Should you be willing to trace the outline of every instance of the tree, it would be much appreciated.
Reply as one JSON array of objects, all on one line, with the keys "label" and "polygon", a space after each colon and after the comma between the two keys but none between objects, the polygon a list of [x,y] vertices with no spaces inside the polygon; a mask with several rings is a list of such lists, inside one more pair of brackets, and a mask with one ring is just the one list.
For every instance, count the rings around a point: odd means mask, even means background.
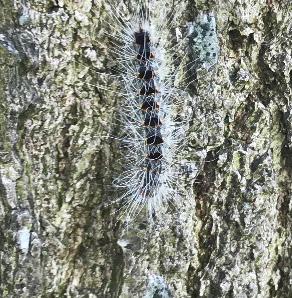
[{"label": "tree", "polygon": [[[167,33],[173,43],[181,43],[180,34],[175,41],[175,27],[185,36],[189,22],[205,31],[203,18],[212,12],[215,16],[220,53],[218,61],[207,71],[202,59],[183,78],[191,74],[191,83],[187,90],[193,99],[192,114],[188,136],[189,141],[184,158],[200,167],[196,179],[186,178],[185,187],[191,190],[192,198],[177,209],[170,207],[163,217],[158,219],[153,229],[141,215],[132,227],[124,230],[117,212],[118,204],[109,204],[118,196],[112,186],[113,177],[121,170],[119,162],[122,158],[119,146],[109,137],[121,129],[115,121],[122,100],[116,75],[117,62],[114,53],[110,51],[115,33],[119,28],[118,21],[108,13],[109,1],[16,1],[2,0],[0,11],[0,107],[0,209],[1,297],[288,297],[292,296],[291,281],[291,210],[292,173],[291,50],[291,5],[288,0],[250,1],[160,1],[161,10],[166,9],[172,22]],[[185,52],[200,58],[203,50],[195,33],[173,54],[182,59]],[[128,19],[136,9],[137,1],[110,1],[116,12]]]}]

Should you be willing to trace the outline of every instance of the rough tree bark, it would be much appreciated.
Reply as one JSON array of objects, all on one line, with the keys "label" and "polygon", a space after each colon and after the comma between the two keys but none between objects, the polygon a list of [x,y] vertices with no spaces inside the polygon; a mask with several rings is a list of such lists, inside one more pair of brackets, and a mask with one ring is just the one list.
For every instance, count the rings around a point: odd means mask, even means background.
[{"label": "rough tree bark", "polygon": [[[189,90],[196,103],[193,122],[190,127],[187,160],[202,164],[197,179],[186,185],[193,191],[192,202],[187,202],[178,211],[171,208],[151,231],[140,217],[132,229],[124,230],[115,212],[118,206],[104,204],[117,196],[111,186],[112,180],[121,167],[117,161],[121,159],[118,147],[108,136],[120,128],[114,120],[121,99],[113,90],[118,91],[116,81],[111,77],[97,72],[113,74],[116,64],[114,54],[108,51],[109,41],[103,32],[116,30],[116,26],[104,7],[104,0],[30,0],[1,0],[0,17],[0,215],[1,297],[282,297],[292,297],[291,255],[292,130],[291,4],[289,0],[198,0],[180,1],[174,12],[174,26],[184,29],[187,22],[194,22],[202,13],[213,12],[216,18],[220,52],[218,63],[210,72],[197,71],[192,74],[196,80]],[[135,9],[135,1],[126,1],[119,4],[125,16]],[[166,0],[161,5],[172,7],[175,2]],[[109,1],[117,8],[120,1]],[[107,91],[96,86],[109,86]]]}]

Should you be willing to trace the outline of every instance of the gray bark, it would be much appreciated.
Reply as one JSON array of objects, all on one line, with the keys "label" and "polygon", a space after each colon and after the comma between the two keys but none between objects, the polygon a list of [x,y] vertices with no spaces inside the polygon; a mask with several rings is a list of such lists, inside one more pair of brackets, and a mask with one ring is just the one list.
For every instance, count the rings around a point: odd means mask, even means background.
[{"label": "gray bark", "polygon": [[[185,178],[186,188],[192,192],[191,201],[186,200],[177,208],[169,208],[162,218],[158,219],[154,228],[145,224],[145,216],[141,214],[129,229],[124,229],[123,220],[118,217],[119,204],[111,204],[118,196],[111,182],[121,170],[122,155],[118,146],[109,136],[116,135],[121,127],[116,121],[122,99],[117,93],[119,84],[114,77],[99,72],[115,75],[116,59],[110,48],[110,39],[104,33],[119,30],[116,22],[106,11],[103,0],[93,1],[22,1],[2,0],[0,11],[0,172],[0,297],[288,297],[292,297],[291,254],[292,131],[291,91],[292,87],[291,50],[291,4],[289,0],[193,1],[181,1],[174,11],[174,21],[167,31],[170,36],[174,36],[176,27],[184,31],[188,22],[199,25],[202,14],[212,12],[215,16],[220,53],[217,64],[207,72],[199,62],[191,77],[196,80],[187,88],[193,99],[193,116],[188,133],[188,144],[183,157],[190,162],[201,166],[196,180]],[[181,52],[174,53],[182,57],[186,50],[192,55],[200,55],[196,39],[190,39],[189,44],[182,44]],[[123,8],[124,16],[129,16],[135,9],[135,1],[128,1]],[[162,6],[171,8],[173,1],[165,0]],[[114,7],[122,8],[112,1]]]}]

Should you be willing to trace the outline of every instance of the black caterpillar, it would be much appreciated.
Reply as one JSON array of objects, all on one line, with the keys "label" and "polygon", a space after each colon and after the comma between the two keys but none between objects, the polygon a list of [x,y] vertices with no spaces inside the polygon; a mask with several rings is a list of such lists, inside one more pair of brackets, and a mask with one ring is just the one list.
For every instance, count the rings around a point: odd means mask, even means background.
[{"label": "black caterpillar", "polygon": [[160,34],[161,27],[157,28],[150,22],[149,18],[140,14],[123,27],[120,40],[125,40],[124,44],[119,50],[119,60],[123,70],[121,75],[126,92],[124,100],[119,111],[122,119],[123,133],[123,143],[127,149],[123,159],[124,170],[116,182],[116,186],[123,188],[124,192],[120,199],[125,202],[124,206],[130,221],[143,207],[147,207],[149,216],[152,220],[154,214],[158,213],[166,202],[178,200],[179,194],[178,189],[179,184],[176,160],[184,138],[186,129],[183,122],[178,120],[176,108],[181,104],[181,94],[174,86],[174,77],[169,66],[164,62],[169,61],[164,41],[155,37]]},{"label": "black caterpillar", "polygon": [[150,42],[149,33],[144,31],[141,27],[140,32],[135,32],[135,43],[139,46],[137,58],[139,63],[138,76],[143,82],[139,93],[141,100],[141,110],[144,120],[143,125],[145,129],[145,133],[147,150],[147,155],[145,161],[145,168],[146,174],[142,186],[141,195],[150,196],[153,188],[157,187],[158,176],[161,172],[161,160],[163,157],[162,149],[163,139],[160,128],[162,124],[159,113],[159,104],[156,97],[157,92],[154,79],[155,73],[153,68],[151,65],[151,60],[154,56],[150,49]]}]

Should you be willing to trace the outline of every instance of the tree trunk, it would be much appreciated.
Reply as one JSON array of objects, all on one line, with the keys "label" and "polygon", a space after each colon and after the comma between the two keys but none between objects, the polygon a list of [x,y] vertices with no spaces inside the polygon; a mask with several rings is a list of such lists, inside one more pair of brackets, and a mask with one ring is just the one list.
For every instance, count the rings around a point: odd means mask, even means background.
[{"label": "tree trunk", "polygon": [[185,178],[185,187],[192,195],[177,208],[170,207],[156,222],[154,227],[149,225],[144,214],[139,215],[132,226],[125,229],[119,213],[120,202],[114,203],[118,195],[111,183],[121,170],[122,156],[119,146],[112,136],[116,136],[121,129],[121,124],[116,121],[122,100],[116,69],[117,63],[107,31],[114,35],[119,29],[119,22],[108,13],[109,3],[126,18],[136,11],[137,1],[118,1],[90,0],[22,1],[2,0],[0,11],[0,213],[1,297],[280,297],[292,297],[291,257],[292,127],[291,4],[289,0],[219,0],[159,1],[161,9],[168,8],[173,21],[167,32],[174,39],[176,27],[184,36],[189,26],[204,32],[204,16],[215,15],[219,57],[215,57],[212,66],[204,60],[204,51],[198,39],[205,40],[203,35],[189,36],[178,52],[171,52],[181,58],[186,53],[198,59],[193,70],[183,75],[190,83],[186,90],[192,97],[192,116],[184,158],[199,169],[195,179]]}]

